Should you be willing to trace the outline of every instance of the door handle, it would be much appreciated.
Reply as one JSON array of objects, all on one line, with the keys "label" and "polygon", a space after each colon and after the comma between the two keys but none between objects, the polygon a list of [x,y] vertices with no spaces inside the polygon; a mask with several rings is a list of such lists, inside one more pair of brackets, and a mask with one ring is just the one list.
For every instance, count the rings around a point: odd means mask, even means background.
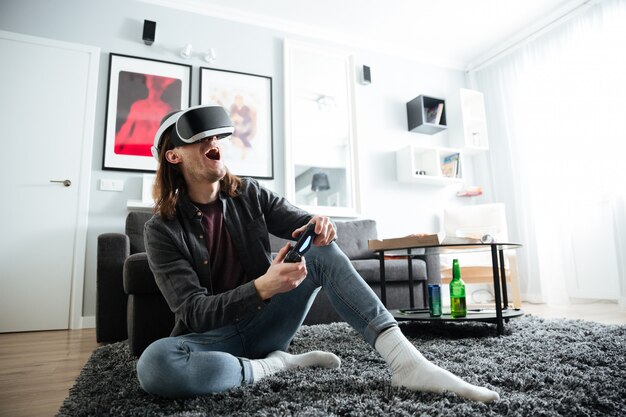
[{"label": "door handle", "polygon": [[51,183],[61,183],[66,187],[72,186],[71,185],[71,181],[68,179],[64,179],[66,180],[50,180]]}]

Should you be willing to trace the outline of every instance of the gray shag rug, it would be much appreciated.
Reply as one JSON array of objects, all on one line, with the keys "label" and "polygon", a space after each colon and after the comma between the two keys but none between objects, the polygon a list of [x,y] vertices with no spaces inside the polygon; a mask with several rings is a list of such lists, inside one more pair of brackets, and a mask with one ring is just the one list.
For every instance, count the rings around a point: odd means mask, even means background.
[{"label": "gray shag rug", "polygon": [[548,320],[527,316],[509,321],[503,337],[496,337],[494,325],[477,323],[445,323],[401,324],[403,332],[427,358],[472,383],[489,387],[500,394],[501,400],[490,404],[473,403],[449,393],[441,394],[413,392],[403,388],[391,388],[388,368],[380,356],[345,323],[301,327],[290,348],[292,354],[320,348],[331,351],[343,359],[341,368],[334,370],[307,369],[283,372],[267,378],[256,384],[221,393],[181,400],[169,400],[148,395],[141,390],[136,377],[135,360],[124,342],[103,346],[95,351],[80,374],[59,412],[58,416],[171,416],[190,417],[213,416],[537,416],[626,416],[626,326],[613,326],[584,321]]}]

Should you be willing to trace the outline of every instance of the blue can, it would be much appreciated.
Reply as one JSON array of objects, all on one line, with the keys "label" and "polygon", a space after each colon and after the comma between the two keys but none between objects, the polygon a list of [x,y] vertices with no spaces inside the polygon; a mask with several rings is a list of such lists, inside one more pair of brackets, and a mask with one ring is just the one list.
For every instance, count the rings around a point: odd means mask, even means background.
[{"label": "blue can", "polygon": [[428,284],[428,290],[429,312],[431,317],[440,317],[442,313],[441,304],[441,286],[437,284]]}]

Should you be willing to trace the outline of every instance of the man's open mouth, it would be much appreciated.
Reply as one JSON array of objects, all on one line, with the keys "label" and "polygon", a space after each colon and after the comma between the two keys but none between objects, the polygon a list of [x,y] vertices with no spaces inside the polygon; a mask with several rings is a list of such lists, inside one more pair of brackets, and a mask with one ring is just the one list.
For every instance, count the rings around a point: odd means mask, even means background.
[{"label": "man's open mouth", "polygon": [[210,148],[205,154],[205,155],[208,159],[215,160],[220,160],[220,152],[218,148]]}]

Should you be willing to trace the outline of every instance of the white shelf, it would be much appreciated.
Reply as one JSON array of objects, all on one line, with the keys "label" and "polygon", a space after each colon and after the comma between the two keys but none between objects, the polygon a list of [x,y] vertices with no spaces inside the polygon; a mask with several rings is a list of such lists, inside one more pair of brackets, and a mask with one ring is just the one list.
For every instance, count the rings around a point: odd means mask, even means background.
[{"label": "white shelf", "polygon": [[461,88],[460,93],[461,110],[463,126],[463,132],[462,143],[457,144],[467,153],[483,152],[489,150],[487,126],[484,102],[484,97],[481,92],[473,90]]},{"label": "white shelf", "polygon": [[[423,147],[414,145],[410,145],[400,149],[396,153],[396,157],[397,177],[399,181],[404,182],[422,183],[428,185],[444,186],[462,183],[463,179],[462,171],[463,167],[463,156],[461,151],[457,149],[449,148]],[[452,177],[445,176],[442,170],[442,166],[443,162],[446,157],[457,153],[460,166],[458,176]]]},{"label": "white shelf", "polygon": [[130,210],[151,211],[154,207],[154,202],[152,198],[152,189],[154,182],[156,178],[156,174],[143,174],[142,181],[142,200],[127,200],[127,208]]},{"label": "white shelf", "polygon": [[133,210],[150,211],[154,208],[154,202],[147,202],[139,200],[127,200],[127,207],[129,210]]}]

